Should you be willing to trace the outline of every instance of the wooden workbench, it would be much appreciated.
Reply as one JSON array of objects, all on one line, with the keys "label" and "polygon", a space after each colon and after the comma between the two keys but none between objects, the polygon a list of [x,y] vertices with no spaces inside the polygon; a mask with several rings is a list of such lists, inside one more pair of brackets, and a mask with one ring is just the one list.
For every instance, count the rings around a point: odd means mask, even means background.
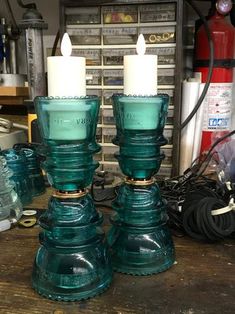
[{"label": "wooden workbench", "polygon": [[[7,314],[73,314],[77,313],[128,314],[220,314],[235,314],[235,244],[233,240],[227,240],[218,244],[204,244],[196,242],[186,237],[182,238],[174,238],[177,258],[177,264],[167,271],[158,275],[138,277],[115,273],[112,284],[108,290],[99,296],[89,300],[80,302],[59,302],[48,300],[38,295],[31,287],[31,275],[34,256],[39,245],[38,240],[39,226],[26,229],[16,228],[0,233],[0,314]],[[46,208],[48,194],[40,197],[40,207]],[[104,213],[107,217],[107,209]]]}]

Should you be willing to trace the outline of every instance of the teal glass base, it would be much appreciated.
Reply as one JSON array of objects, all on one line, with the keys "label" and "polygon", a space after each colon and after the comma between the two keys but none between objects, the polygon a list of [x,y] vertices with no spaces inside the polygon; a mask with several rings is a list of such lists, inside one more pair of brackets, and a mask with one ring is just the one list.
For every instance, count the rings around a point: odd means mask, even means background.
[{"label": "teal glass base", "polygon": [[171,236],[168,227],[164,225],[153,227],[130,227],[123,225],[125,224],[118,225],[118,221],[112,221],[113,225],[108,235],[108,239],[111,250],[113,268],[115,271],[133,275],[149,275],[165,271],[173,265],[175,260],[174,248]]},{"label": "teal glass base", "polygon": [[112,261],[114,270],[125,273],[136,275],[147,275],[161,272],[172,266],[175,260],[174,247],[172,240],[171,234],[166,224],[168,218],[166,212],[165,203],[161,198],[159,189],[157,185],[153,183],[148,185],[134,185],[125,183],[120,187],[118,196],[113,203],[113,208],[116,212],[111,220],[112,226],[108,235],[108,242],[111,249]]},{"label": "teal glass base", "polygon": [[72,301],[86,299],[96,295],[104,291],[109,286],[112,279],[112,271],[106,243],[104,240],[104,234],[100,226],[102,222],[102,215],[95,210],[91,197],[87,194],[78,198],[71,198],[61,199],[54,197],[51,198],[48,211],[40,217],[40,226],[44,229],[40,234],[40,242],[42,246],[38,250],[33,267],[32,280],[34,289],[40,294],[50,299],[66,301]]},{"label": "teal glass base", "polygon": [[87,299],[103,292],[109,287],[112,278],[112,274],[106,254],[107,250],[103,244],[101,239],[98,240],[91,245],[81,246],[80,249],[72,250],[67,248],[59,249],[53,252],[44,247],[41,247],[38,252],[34,263],[32,277],[33,288],[41,295],[47,298],[60,301],[73,301]]}]

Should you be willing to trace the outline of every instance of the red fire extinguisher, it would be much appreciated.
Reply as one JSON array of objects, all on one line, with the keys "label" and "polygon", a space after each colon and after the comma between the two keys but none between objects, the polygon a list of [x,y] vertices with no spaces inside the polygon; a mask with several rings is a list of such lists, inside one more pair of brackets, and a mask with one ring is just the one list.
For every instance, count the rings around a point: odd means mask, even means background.
[{"label": "red fire extinguisher", "polygon": [[[208,25],[214,46],[214,65],[211,78],[211,82],[203,104],[203,110],[204,114],[200,153],[206,152],[217,139],[230,131],[231,126],[232,104],[232,94],[233,72],[234,63],[235,41],[235,28],[227,21],[217,5],[213,14],[208,19]],[[195,39],[195,72],[201,72],[202,79],[202,83],[206,82],[209,69],[209,59],[210,51],[207,33],[203,24],[197,31]]]}]

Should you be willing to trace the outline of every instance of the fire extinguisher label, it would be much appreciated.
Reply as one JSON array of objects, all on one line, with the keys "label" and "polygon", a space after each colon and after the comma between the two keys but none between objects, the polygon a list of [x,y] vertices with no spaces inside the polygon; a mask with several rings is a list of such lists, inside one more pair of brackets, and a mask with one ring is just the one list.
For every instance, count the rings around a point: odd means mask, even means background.
[{"label": "fire extinguisher label", "polygon": [[230,130],[232,111],[232,83],[211,83],[205,98],[203,102],[204,117],[203,122],[203,131]]}]

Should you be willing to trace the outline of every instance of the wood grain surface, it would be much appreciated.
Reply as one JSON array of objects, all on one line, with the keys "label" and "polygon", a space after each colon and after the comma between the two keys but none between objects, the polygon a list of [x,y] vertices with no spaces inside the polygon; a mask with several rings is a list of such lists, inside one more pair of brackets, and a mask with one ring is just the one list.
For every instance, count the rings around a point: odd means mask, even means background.
[{"label": "wood grain surface", "polygon": [[[0,233],[0,314],[50,314],[68,314],[83,313],[92,314],[96,313],[109,314],[148,314],[152,313],[175,314],[235,314],[235,245],[234,240],[226,240],[218,244],[205,244],[194,241],[186,237],[182,238],[174,238],[176,253],[176,264],[169,270],[161,274],[150,276],[132,276],[115,273],[112,284],[108,290],[99,296],[86,301],[78,302],[59,302],[48,300],[38,295],[31,287],[31,274],[34,257],[38,246],[38,238],[39,226],[26,229],[16,227],[16,228]],[[46,207],[49,193],[40,197],[38,203],[34,206]],[[105,210],[106,217],[109,211]]]},{"label": "wood grain surface", "polygon": [[27,87],[21,87],[5,86],[0,86],[0,96],[28,96],[29,94],[29,88]]}]

